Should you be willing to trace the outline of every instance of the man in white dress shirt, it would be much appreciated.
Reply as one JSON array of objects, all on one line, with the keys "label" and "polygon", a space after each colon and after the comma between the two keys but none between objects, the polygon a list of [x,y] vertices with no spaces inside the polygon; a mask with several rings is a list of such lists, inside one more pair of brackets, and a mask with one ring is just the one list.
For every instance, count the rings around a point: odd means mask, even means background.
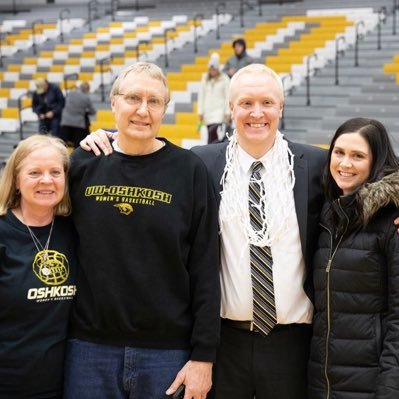
[{"label": "man in white dress shirt", "polygon": [[[205,162],[212,177],[215,190],[219,193],[220,205],[219,209],[221,252],[221,279],[222,297],[221,310],[222,324],[221,343],[216,364],[212,397],[219,399],[281,399],[306,399],[306,374],[313,308],[312,301],[311,260],[318,235],[318,221],[323,199],[320,181],[321,168],[325,160],[325,151],[314,147],[288,142],[277,129],[284,105],[284,93],[280,77],[268,67],[258,64],[253,64],[239,70],[232,78],[229,93],[231,114],[237,128],[228,143],[199,147],[193,149]],[[270,247],[273,260],[272,270],[277,323],[267,335],[261,334],[253,323],[253,294],[250,255],[250,246],[258,243]],[[255,238],[250,222],[248,207],[248,188],[252,166],[255,161],[262,162],[261,179],[264,186],[263,198],[263,230]]]}]

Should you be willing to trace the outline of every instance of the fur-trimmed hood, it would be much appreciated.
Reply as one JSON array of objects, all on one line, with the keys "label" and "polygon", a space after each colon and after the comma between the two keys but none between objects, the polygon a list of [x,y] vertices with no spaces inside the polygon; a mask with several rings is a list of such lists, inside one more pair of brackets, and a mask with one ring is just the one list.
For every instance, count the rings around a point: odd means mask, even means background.
[{"label": "fur-trimmed hood", "polygon": [[399,206],[399,171],[388,175],[376,182],[365,184],[356,194],[358,204],[361,204],[362,210],[363,225],[367,225],[368,223],[379,210],[391,204]]}]

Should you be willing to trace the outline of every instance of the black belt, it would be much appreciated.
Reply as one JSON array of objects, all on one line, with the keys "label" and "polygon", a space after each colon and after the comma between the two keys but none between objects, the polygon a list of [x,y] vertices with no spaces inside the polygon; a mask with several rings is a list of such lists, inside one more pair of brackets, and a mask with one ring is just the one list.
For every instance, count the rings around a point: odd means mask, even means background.
[{"label": "black belt", "polygon": [[[223,318],[221,320],[222,324],[228,327],[247,331],[252,332],[258,332],[252,321],[240,321]],[[287,330],[302,326],[308,326],[308,324],[300,324],[294,323],[296,324],[279,324],[274,327],[272,331],[278,331]]]}]

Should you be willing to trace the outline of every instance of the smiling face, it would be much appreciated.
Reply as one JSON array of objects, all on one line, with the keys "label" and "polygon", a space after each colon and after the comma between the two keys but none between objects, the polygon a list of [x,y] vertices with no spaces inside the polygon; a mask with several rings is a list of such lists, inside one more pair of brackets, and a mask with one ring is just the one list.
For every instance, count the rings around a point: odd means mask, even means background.
[{"label": "smiling face", "polygon": [[[129,72],[121,82],[118,93],[113,95],[111,99],[111,105],[113,110],[118,131],[118,144],[124,151],[129,152],[130,147],[140,145],[149,145],[155,139],[158,134],[165,111],[167,98],[167,90],[164,84],[161,80],[153,78],[143,72],[141,73]],[[150,104],[156,104],[156,101],[161,101],[162,107],[154,107]]]},{"label": "smiling face", "polygon": [[21,196],[20,204],[23,215],[29,212],[34,213],[53,212],[55,206],[61,202],[63,198],[65,190],[65,175],[63,161],[59,151],[55,147],[46,146],[33,151],[21,162],[16,179],[16,188],[20,190]]},{"label": "smiling face", "polygon": [[372,155],[370,147],[366,140],[358,133],[345,133],[338,137],[335,142],[331,155],[330,168],[330,172],[338,187],[342,190],[344,195],[348,195],[366,182],[370,174],[372,163]]},{"label": "smiling face", "polygon": [[283,109],[283,94],[280,87],[274,77],[266,73],[253,72],[251,73],[244,73],[237,78],[232,85],[230,93],[230,105],[232,116],[236,126],[239,144],[244,150],[255,158],[258,159],[268,151],[273,145]]}]

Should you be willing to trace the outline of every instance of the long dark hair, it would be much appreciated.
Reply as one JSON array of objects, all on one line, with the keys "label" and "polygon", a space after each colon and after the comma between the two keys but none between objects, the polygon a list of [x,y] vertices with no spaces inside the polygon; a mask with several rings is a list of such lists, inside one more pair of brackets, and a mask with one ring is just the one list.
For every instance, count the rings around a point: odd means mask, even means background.
[{"label": "long dark hair", "polygon": [[335,145],[336,140],[342,135],[348,133],[358,133],[366,140],[371,150],[372,156],[371,169],[367,182],[374,182],[379,180],[383,177],[399,169],[399,159],[394,153],[387,130],[382,123],[374,119],[358,117],[348,120],[339,126],[331,142],[325,167],[323,173],[322,180],[327,200],[331,201],[342,195],[342,190],[338,187],[333,178],[330,171],[331,155]]}]

